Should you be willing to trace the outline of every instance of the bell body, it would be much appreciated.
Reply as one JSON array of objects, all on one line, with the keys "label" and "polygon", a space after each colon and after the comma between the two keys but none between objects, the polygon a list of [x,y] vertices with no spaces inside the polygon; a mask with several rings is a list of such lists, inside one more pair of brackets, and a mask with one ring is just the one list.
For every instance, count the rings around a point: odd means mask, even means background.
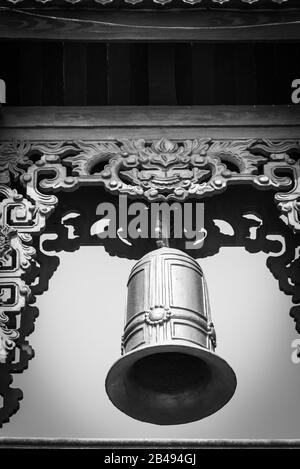
[{"label": "bell body", "polygon": [[126,322],[122,342],[122,356],[113,366],[109,372],[106,381],[106,389],[109,397],[116,407],[133,418],[150,423],[171,425],[185,423],[203,418],[215,412],[225,405],[234,393],[236,385],[235,375],[228,363],[214,353],[216,342],[214,328],[211,321],[208,294],[205,279],[198,263],[182,251],[165,247],[148,253],[133,267],[128,282]]}]

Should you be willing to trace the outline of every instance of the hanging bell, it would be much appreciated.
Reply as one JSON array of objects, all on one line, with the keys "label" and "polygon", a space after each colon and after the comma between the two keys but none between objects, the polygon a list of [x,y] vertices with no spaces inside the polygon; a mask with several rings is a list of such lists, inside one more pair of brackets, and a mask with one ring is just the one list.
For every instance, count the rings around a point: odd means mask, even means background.
[{"label": "hanging bell", "polygon": [[181,424],[202,419],[222,408],[233,396],[236,386],[235,374],[227,362],[214,353],[216,342],[214,328],[211,321],[207,288],[201,268],[193,258],[179,250],[163,247],[147,254],[133,267],[128,282],[128,289],[126,321],[122,343],[122,356],[111,368],[106,379],[106,391],[113,404],[124,413],[140,421],[163,425]]}]

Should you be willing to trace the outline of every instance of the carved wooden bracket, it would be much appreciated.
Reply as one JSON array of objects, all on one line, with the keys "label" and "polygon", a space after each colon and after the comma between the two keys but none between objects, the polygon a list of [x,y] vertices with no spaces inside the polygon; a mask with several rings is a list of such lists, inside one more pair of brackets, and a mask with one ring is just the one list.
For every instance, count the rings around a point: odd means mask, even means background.
[{"label": "carved wooden bracket", "polygon": [[[163,139],[153,141],[144,140],[58,141],[2,141],[0,145],[0,192],[1,196],[0,211],[0,269],[2,274],[0,283],[0,367],[10,373],[23,370],[32,355],[32,350],[26,342],[20,341],[19,346],[23,364],[12,358],[12,351],[18,341],[19,331],[16,322],[17,314],[26,310],[29,315],[37,314],[31,306],[33,294],[32,284],[39,276],[39,268],[35,256],[39,245],[36,241],[45,228],[47,220],[59,202],[58,191],[71,192],[83,186],[103,187],[113,194],[126,194],[133,198],[143,198],[149,201],[184,201],[189,198],[202,199],[205,203],[206,198],[224,192],[229,185],[242,185],[275,192],[274,201],[278,208],[278,217],[285,214],[291,237],[300,235],[300,146],[298,140],[266,140],[258,139],[226,140],[200,139],[175,141]],[[289,269],[286,279],[281,281],[279,271],[283,266],[270,260],[268,265],[275,277],[279,279],[281,289],[292,296],[295,303],[300,303],[297,249],[297,241],[284,260],[284,268]],[[5,422],[18,407],[19,391],[10,389],[10,379],[5,379],[0,391],[3,396],[9,396],[9,402],[0,415],[0,421]],[[300,305],[291,310],[300,333]],[[48,269],[53,273],[58,263],[54,260]],[[47,286],[39,285],[34,294],[41,293]]]}]

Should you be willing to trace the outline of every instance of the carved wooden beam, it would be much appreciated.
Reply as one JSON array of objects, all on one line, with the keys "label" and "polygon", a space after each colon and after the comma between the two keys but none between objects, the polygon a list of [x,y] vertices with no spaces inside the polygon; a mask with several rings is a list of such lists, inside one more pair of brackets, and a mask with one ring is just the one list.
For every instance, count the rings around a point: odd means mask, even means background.
[{"label": "carved wooden beam", "polygon": [[297,0],[183,0],[179,1],[173,0],[125,0],[121,1],[115,0],[24,0],[4,0],[4,3],[11,6],[16,6],[23,9],[31,8],[52,7],[60,7],[65,8],[69,6],[71,7],[84,8],[95,8],[103,6],[109,6],[113,5],[119,7],[130,5],[137,5],[146,8],[151,7],[155,7],[155,5],[165,5],[170,3],[175,6],[181,3],[191,5],[201,4],[202,7],[213,7],[217,8],[219,6],[224,9],[229,8],[244,8],[248,7],[256,9],[259,8],[275,8],[276,6],[285,7],[298,7]]},{"label": "carved wooden beam", "polygon": [[200,10],[188,8],[181,11],[171,10],[157,10],[147,11],[132,9],[121,10],[107,9],[99,11],[84,11],[76,9],[70,11],[58,10],[37,10],[31,11],[0,7],[0,38],[11,38],[72,40],[111,41],[125,40],[132,41],[189,41],[193,40],[202,41],[232,41],[299,40],[300,9],[277,9],[273,11],[223,11]]},{"label": "carved wooden beam", "polygon": [[196,137],[201,138],[228,139],[255,138],[280,139],[285,140],[299,138],[300,118],[300,105],[260,106],[158,106],[104,106],[100,107],[88,106],[41,107],[37,106],[7,107],[0,111],[0,140],[14,139],[23,140],[93,140],[96,134],[99,140],[105,140],[119,138],[158,140],[163,136],[169,139],[192,139]]},{"label": "carved wooden beam", "polygon": [[[182,0],[183,2],[193,4],[202,2],[202,7],[212,6],[216,7],[220,5],[224,7],[234,8],[239,7],[241,8],[247,5],[257,8],[275,7],[276,5],[289,6],[297,6],[297,0]],[[39,8],[44,5],[46,6],[60,6],[65,7],[69,5],[78,5],[79,8],[85,8],[96,7],[100,5],[108,5],[114,2],[114,0],[25,0],[4,0],[9,5],[17,5],[23,8],[31,8],[35,6]],[[149,6],[152,2],[160,4],[170,3],[173,0],[124,0],[124,2],[134,5],[138,3],[143,3],[144,6]],[[118,6],[122,6],[120,2]]]}]

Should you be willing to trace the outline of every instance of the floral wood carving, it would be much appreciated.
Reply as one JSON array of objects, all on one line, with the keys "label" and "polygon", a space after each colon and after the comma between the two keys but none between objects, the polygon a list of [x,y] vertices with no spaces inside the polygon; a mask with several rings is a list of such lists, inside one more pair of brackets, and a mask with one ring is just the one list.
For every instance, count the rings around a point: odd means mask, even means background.
[{"label": "floral wood carving", "polygon": [[[77,154],[65,158],[61,163],[72,167],[72,176],[60,183],[69,189],[86,184],[103,184],[109,191],[134,197],[142,197],[152,201],[168,201],[175,200],[182,201],[189,197],[203,198],[224,191],[228,185],[237,184],[250,184],[259,189],[273,189],[278,191],[275,200],[280,210],[288,215],[289,224],[297,233],[300,229],[299,213],[300,191],[300,147],[298,141],[285,141],[275,142],[264,140],[216,141],[206,139],[175,142],[164,139],[154,142],[146,142],[142,139],[134,141],[110,142],[77,142],[78,148]],[[101,171],[95,171],[100,162],[108,162]]]},{"label": "floral wood carving", "polygon": [[[36,311],[30,305],[34,295],[42,293],[47,287],[47,278],[40,279],[39,284],[33,287],[33,283],[40,275],[35,253],[39,248],[38,240],[46,225],[47,220],[58,204],[60,191],[71,192],[82,186],[103,187],[113,194],[126,194],[133,198],[143,198],[149,201],[183,201],[189,198],[204,199],[223,192],[231,185],[247,185],[252,188],[271,191],[279,211],[287,217],[290,237],[300,234],[300,146],[297,140],[272,141],[255,139],[218,141],[210,139],[200,139],[180,141],[159,140],[151,142],[141,139],[137,140],[77,141],[52,141],[0,142],[0,272],[0,367],[7,367],[11,360],[11,354],[18,340],[19,332],[17,327],[10,327],[16,315],[25,311],[34,316]],[[275,260],[269,262],[269,267],[277,278],[280,267],[290,265],[287,278],[295,282],[299,261],[295,260],[295,249],[290,249],[288,258],[282,259],[282,265]],[[6,421],[17,408],[17,403],[21,395],[9,387],[10,381],[5,379],[5,389],[0,388],[0,394],[11,397],[7,400],[10,409],[5,410],[2,418],[0,409],[0,421]],[[299,295],[295,294],[291,286],[281,284],[281,289],[292,295],[295,303],[300,302]],[[32,355],[31,347],[23,341],[22,352],[29,360]],[[49,278],[57,267],[59,261],[54,257],[49,263]],[[298,328],[300,320],[299,306],[295,306],[292,312]],[[26,365],[14,363],[9,372],[21,371]],[[266,239],[264,248],[266,253],[269,245]],[[40,259],[47,257],[39,251]]]}]

